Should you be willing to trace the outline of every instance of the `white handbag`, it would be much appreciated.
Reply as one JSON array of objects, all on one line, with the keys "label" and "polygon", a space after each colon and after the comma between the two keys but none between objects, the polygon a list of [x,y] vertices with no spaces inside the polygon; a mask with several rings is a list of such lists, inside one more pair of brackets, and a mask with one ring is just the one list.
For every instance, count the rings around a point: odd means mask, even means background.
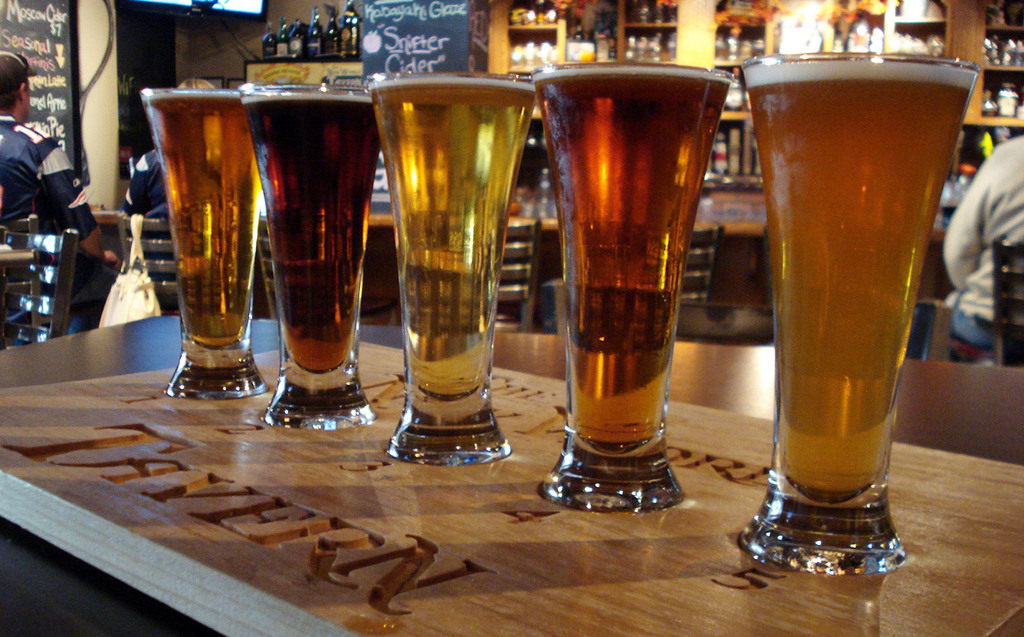
[{"label": "white handbag", "polygon": [[108,295],[99,323],[100,327],[116,325],[155,316],[160,316],[161,312],[152,281],[145,265],[141,237],[143,215],[132,215],[130,219],[132,238],[130,253],[121,272],[115,281]]}]

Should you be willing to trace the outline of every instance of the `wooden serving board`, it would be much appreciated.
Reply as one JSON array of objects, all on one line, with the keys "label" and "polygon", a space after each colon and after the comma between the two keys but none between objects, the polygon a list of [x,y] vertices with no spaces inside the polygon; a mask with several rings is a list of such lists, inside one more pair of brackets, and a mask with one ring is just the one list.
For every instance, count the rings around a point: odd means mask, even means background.
[{"label": "wooden serving board", "polygon": [[[0,515],[221,632],[231,635],[724,635],[1024,635],[1024,467],[897,444],[892,457],[891,494],[895,520],[911,556],[904,567],[890,575],[837,578],[779,571],[753,563],[736,546],[735,537],[762,501],[771,446],[771,423],[704,408],[672,403],[668,427],[673,465],[688,497],[668,511],[645,514],[599,514],[558,509],[537,496],[536,485],[559,457],[564,419],[563,381],[496,370],[493,400],[514,454],[501,462],[461,468],[426,467],[393,462],[382,453],[402,407],[401,351],[364,344],[360,375],[380,417],[373,426],[332,432],[267,429],[258,423],[270,395],[235,401],[180,400],[162,397],[169,371],[0,391]],[[266,379],[276,378],[276,356],[260,358]]]}]

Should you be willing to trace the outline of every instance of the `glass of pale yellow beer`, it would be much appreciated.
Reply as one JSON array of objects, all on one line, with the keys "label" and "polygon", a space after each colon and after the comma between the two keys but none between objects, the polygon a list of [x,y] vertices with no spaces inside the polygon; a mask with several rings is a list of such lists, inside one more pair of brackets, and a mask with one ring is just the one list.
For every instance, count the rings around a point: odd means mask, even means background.
[{"label": "glass of pale yellow beer", "polygon": [[741,546],[759,560],[798,570],[832,574],[889,572],[905,561],[905,551],[892,523],[886,494],[896,387],[904,356],[924,256],[943,186],[978,69],[971,63],[927,58],[864,55],[816,54],[756,58],[743,64],[766,193],[775,322],[776,370],[775,446],[767,496],[759,512],[738,538]]},{"label": "glass of pale yellow beer", "polygon": [[561,458],[539,487],[543,497],[567,507],[603,511],[637,511],[661,509],[679,503],[684,496],[666,460],[665,425],[671,364],[683,271],[709,155],[732,75],[726,72],[669,65],[583,64],[545,67],[532,73],[541,107],[559,216],[567,313],[567,428]]},{"label": "glass of pale yellow beer", "polygon": [[359,307],[370,202],[380,146],[372,103],[366,89],[319,86],[267,86],[243,85],[242,100],[249,115],[259,170],[266,202],[281,350],[280,371],[276,389],[263,418],[271,426],[328,430],[371,423],[376,417],[362,390],[358,374]]},{"label": "glass of pale yellow beer", "polygon": [[144,89],[141,94],[163,171],[176,264],[182,332],[182,355],[166,391],[172,397],[213,398],[239,398],[263,393],[267,388],[254,363],[250,342],[253,279],[260,185],[247,116],[236,90]]},{"label": "glass of pale yellow beer", "polygon": [[389,443],[387,454],[401,460],[425,464],[459,465],[492,461],[509,455],[510,446],[494,418],[490,393],[494,318],[509,204],[536,98],[530,80],[502,75],[441,74],[375,76],[370,83],[387,173],[395,223],[404,340],[406,396],[402,417]]}]

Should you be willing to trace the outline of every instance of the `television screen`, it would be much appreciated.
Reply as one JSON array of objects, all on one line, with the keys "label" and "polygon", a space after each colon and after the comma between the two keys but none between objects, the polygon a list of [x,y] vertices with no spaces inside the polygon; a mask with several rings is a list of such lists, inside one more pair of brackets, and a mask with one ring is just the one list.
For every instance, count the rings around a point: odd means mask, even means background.
[{"label": "television screen", "polygon": [[192,17],[230,17],[263,21],[266,17],[267,5],[267,0],[119,0],[118,7],[125,10],[162,13],[179,16]]}]

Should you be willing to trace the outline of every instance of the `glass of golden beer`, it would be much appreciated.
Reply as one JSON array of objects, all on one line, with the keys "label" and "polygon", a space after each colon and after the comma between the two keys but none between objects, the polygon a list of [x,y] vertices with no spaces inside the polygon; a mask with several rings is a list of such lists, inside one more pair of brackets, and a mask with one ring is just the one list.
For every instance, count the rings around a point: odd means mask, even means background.
[{"label": "glass of golden beer", "polygon": [[759,560],[793,569],[830,574],[883,573],[900,566],[906,553],[892,523],[886,494],[896,387],[904,356],[922,265],[942,189],[978,69],[974,64],[939,59],[868,55],[818,54],[756,58],[744,64],[767,201],[768,233],[775,316],[776,382],[775,446],[767,496],[759,512],[739,537],[739,545]]},{"label": "glass of golden beer", "polygon": [[260,187],[247,116],[236,90],[144,89],[141,94],[163,169],[176,264],[182,331],[182,355],[166,391],[171,397],[216,398],[236,398],[261,394],[267,389],[253,361],[250,340],[253,277]]},{"label": "glass of golden beer", "polygon": [[669,65],[586,64],[545,67],[532,73],[540,101],[559,214],[567,313],[567,418],[565,442],[559,462],[539,486],[542,497],[571,508],[605,511],[641,511],[665,508],[680,502],[684,496],[666,459],[665,427],[671,363],[683,271],[710,151],[732,75],[726,72]]},{"label": "glass of golden beer", "polygon": [[532,84],[526,79],[500,75],[425,74],[415,75],[375,76],[370,84],[381,138],[395,222],[404,335],[406,396],[402,418],[388,446],[389,456],[422,464],[455,465],[485,462],[508,456],[511,448],[496,422],[491,405],[490,386],[496,293],[508,216],[508,208],[535,100]]},{"label": "glass of golden beer", "polygon": [[242,101],[249,115],[259,171],[265,195],[281,347],[280,373],[275,393],[265,413],[263,421],[272,426],[329,430],[370,423],[376,418],[361,388],[357,368],[359,315],[364,254],[371,195],[380,146],[372,103],[366,89],[311,86],[247,86],[242,87]]}]

